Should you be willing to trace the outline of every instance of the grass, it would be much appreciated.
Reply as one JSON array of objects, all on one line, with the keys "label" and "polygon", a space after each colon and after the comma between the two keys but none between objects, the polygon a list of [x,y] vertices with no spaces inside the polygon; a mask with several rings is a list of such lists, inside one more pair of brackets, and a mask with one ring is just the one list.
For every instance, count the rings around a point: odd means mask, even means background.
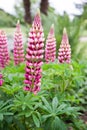
[{"label": "grass", "polygon": [[0,27],[4,27],[5,26],[10,27],[11,26],[15,26],[16,18],[15,16],[11,15],[3,10],[1,8],[0,10]]},{"label": "grass", "polygon": [[80,40],[78,46],[77,52],[75,53],[77,53],[79,58],[82,58],[87,59],[87,30],[85,29],[86,30],[82,29],[80,32]]},{"label": "grass", "polygon": [[80,36],[85,37],[87,37],[87,30],[83,30],[82,32],[81,30]]},{"label": "grass", "polygon": [[83,59],[87,59],[87,42],[86,41],[84,42],[80,41],[78,47],[77,45],[77,50],[76,55],[77,53],[78,58]]},{"label": "grass", "polygon": [[0,29],[5,31],[7,35],[11,34],[11,36],[13,32],[14,33],[15,28],[13,27],[10,28],[6,27],[0,27]]},{"label": "grass", "polygon": [[[5,31],[7,35],[11,35],[14,34],[15,30],[15,27],[0,27],[0,29]],[[27,31],[26,31],[28,28],[24,26],[21,26],[21,28],[23,35],[25,35]]]},{"label": "grass", "polygon": [[82,36],[85,36],[83,37],[87,36],[87,30],[84,30],[82,34]]}]

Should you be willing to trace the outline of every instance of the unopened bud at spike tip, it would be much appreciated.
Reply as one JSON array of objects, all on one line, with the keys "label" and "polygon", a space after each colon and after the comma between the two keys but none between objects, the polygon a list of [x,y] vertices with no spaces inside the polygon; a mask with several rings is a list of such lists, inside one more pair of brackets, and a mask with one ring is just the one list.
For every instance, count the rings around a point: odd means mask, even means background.
[{"label": "unopened bud at spike tip", "polygon": [[18,18],[17,24],[20,24],[20,20]]},{"label": "unopened bud at spike tip", "polygon": [[39,8],[34,18],[34,20],[32,26],[36,26],[35,30],[39,29],[38,28],[39,25],[39,27],[42,26],[40,14]]},{"label": "unopened bud at spike tip", "polygon": [[63,33],[64,34],[68,33],[67,32],[66,28],[64,26]]},{"label": "unopened bud at spike tip", "polygon": [[54,24],[52,24],[50,30],[50,32],[49,33],[53,35],[54,33]]},{"label": "unopened bud at spike tip", "polygon": [[52,28],[54,29],[54,24],[52,24],[51,27]]},{"label": "unopened bud at spike tip", "polygon": [[37,13],[40,17],[40,11],[38,7],[37,12]]}]

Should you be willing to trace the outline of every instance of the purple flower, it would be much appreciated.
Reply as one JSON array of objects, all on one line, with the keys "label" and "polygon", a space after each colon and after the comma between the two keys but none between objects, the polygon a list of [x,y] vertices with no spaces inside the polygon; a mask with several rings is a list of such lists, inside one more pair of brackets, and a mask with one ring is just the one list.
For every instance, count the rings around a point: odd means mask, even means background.
[{"label": "purple flower", "polygon": [[50,62],[54,62],[56,58],[56,40],[54,34],[54,25],[52,25],[50,29],[50,31],[48,35],[48,37],[46,41],[45,54],[45,59],[47,63]]},{"label": "purple flower", "polygon": [[7,42],[7,38],[4,31],[0,30],[0,67],[3,68],[7,65],[9,64],[10,56],[9,58],[8,47]]},{"label": "purple flower", "polygon": [[14,54],[14,59],[15,65],[17,65],[24,61],[24,52],[23,45],[22,34],[19,21],[18,20],[16,27],[16,29],[14,37],[14,52],[13,50]]},{"label": "purple flower", "polygon": [[64,28],[63,33],[61,44],[59,49],[58,56],[58,61],[61,63],[70,63],[71,61],[71,49],[69,43],[68,36],[66,30],[66,28]]},{"label": "purple flower", "polygon": [[2,86],[4,81],[1,79],[0,80],[0,86]]},{"label": "purple flower", "polygon": [[4,77],[2,76],[4,75],[0,74],[0,79]]},{"label": "purple flower", "polygon": [[42,72],[41,65],[42,67],[43,61],[42,63],[43,55],[44,49],[43,51],[44,43],[44,37],[42,25],[41,26],[40,12],[38,11],[34,19],[34,21],[30,30],[29,35],[28,44],[26,58],[27,62],[26,60],[25,77],[25,81],[23,82],[27,85],[24,88],[24,90],[32,92],[35,94],[39,91],[40,91],[41,82]]}]

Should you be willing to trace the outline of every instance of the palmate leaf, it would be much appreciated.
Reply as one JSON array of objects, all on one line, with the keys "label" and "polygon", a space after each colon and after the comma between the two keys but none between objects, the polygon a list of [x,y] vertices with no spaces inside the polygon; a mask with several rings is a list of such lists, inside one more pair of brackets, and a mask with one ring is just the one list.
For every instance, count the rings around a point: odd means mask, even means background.
[{"label": "palmate leaf", "polygon": [[18,117],[25,116],[26,118],[31,116],[33,112],[34,111],[22,111],[21,113],[17,113],[19,114],[15,116]]},{"label": "palmate leaf", "polygon": [[36,115],[33,114],[32,117],[34,122],[36,126],[36,127],[40,127],[40,122]]},{"label": "palmate leaf", "polygon": [[51,130],[51,124],[53,121],[53,119],[49,118],[48,118],[43,126],[44,128],[44,130]]},{"label": "palmate leaf", "polygon": [[35,96],[35,95],[31,93],[27,93],[26,95],[22,92],[21,91],[19,95],[16,95],[16,96],[14,100],[14,105],[13,109],[16,110],[17,109],[19,111],[23,110],[23,112],[26,108],[27,109],[31,110],[29,109],[33,110],[34,110],[34,109],[39,107],[39,102],[37,106],[38,99],[39,101],[39,96]]},{"label": "palmate leaf", "polygon": [[79,107],[75,108],[77,107],[66,106],[68,107],[63,111],[68,115],[72,115],[77,116],[78,112],[77,111],[81,109]]},{"label": "palmate leaf", "polygon": [[57,110],[58,105],[58,101],[57,97],[54,97],[52,101],[52,108],[55,113],[56,108]]},{"label": "palmate leaf", "polygon": [[76,112],[81,109],[78,107],[72,107],[68,105],[63,103],[64,104],[61,104],[58,108],[56,112],[56,115],[61,115],[65,114],[67,115],[78,116],[76,115],[80,113]]},{"label": "palmate leaf", "polygon": [[43,115],[42,117],[42,121],[45,122],[48,118],[52,117],[52,114],[46,114],[48,115]]},{"label": "palmate leaf", "polygon": [[0,121],[2,121],[4,117],[3,118],[3,113],[0,113]]},{"label": "palmate leaf", "polygon": [[56,116],[51,125],[51,130],[67,130],[67,128],[63,121],[57,116]]},{"label": "palmate leaf", "polygon": [[56,109],[56,114],[58,114],[58,115],[63,113],[63,111],[67,106],[67,104],[63,103]]},{"label": "palmate leaf", "polygon": [[10,100],[9,100],[6,102],[0,101],[0,112],[4,111],[11,107],[13,105],[9,104],[8,104]]},{"label": "palmate leaf", "polygon": [[39,119],[41,123],[42,116],[38,111],[34,112],[36,113],[38,118],[39,118]]},{"label": "palmate leaf", "polygon": [[1,121],[5,118],[3,117],[6,116],[10,115],[9,116],[14,114],[10,112],[7,110],[12,107],[12,105],[7,103],[9,103],[9,101],[5,102],[5,103],[2,101],[0,101],[0,119]]},{"label": "palmate leaf", "polygon": [[14,66],[12,63],[11,67],[7,66],[6,66],[4,70],[3,68],[3,73],[7,72],[13,74],[11,73],[15,74],[13,73],[20,73],[18,72],[23,73],[24,73],[25,64],[23,63],[22,63],[18,66]]},{"label": "palmate leaf", "polygon": [[44,104],[43,108],[49,112],[50,114],[52,111],[52,109],[48,101],[43,97],[42,96],[42,100]]},{"label": "palmate leaf", "polygon": [[43,128],[46,130],[67,130],[67,126],[64,124],[63,120],[65,120],[66,120],[65,118],[63,119],[64,115],[66,116],[64,117],[69,117],[70,116],[74,118],[76,118],[79,113],[78,114],[78,109],[77,107],[73,107],[68,103],[66,103],[62,101],[60,102],[62,103],[58,102],[58,101],[57,97],[54,97],[52,101],[53,102],[48,103],[50,102],[46,101],[48,100],[43,97],[42,100],[43,104],[41,104],[41,109],[43,110],[42,121],[45,127]]},{"label": "palmate leaf", "polygon": [[12,84],[14,85],[6,85],[2,87],[4,88],[2,88],[5,93],[9,95],[12,95],[20,90],[22,89],[20,88],[24,87],[17,84]]},{"label": "palmate leaf", "polygon": [[47,119],[44,126],[44,130],[67,130],[67,128],[63,121],[57,116],[54,118],[52,117]]}]

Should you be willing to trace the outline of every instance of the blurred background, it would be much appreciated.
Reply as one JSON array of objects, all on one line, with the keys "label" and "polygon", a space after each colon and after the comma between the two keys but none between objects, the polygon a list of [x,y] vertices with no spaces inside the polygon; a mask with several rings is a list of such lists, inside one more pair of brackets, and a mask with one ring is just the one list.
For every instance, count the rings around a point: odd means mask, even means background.
[{"label": "blurred background", "polygon": [[51,24],[54,23],[55,29],[55,35],[57,42],[57,51],[58,53],[58,49],[61,42],[63,28],[66,27],[69,38],[70,43],[72,50],[72,57],[78,59],[87,59],[87,0],[60,0],[18,0],[0,0],[0,29],[1,29],[5,30],[6,34],[7,34],[9,47],[10,50],[13,49],[13,37],[15,29],[16,24],[18,19],[20,20],[22,32],[23,32],[24,42],[25,43],[27,43],[27,40],[29,29],[30,28],[34,17],[36,12],[37,8],[40,8],[41,13],[41,17],[45,35],[45,39],[47,37]]}]

